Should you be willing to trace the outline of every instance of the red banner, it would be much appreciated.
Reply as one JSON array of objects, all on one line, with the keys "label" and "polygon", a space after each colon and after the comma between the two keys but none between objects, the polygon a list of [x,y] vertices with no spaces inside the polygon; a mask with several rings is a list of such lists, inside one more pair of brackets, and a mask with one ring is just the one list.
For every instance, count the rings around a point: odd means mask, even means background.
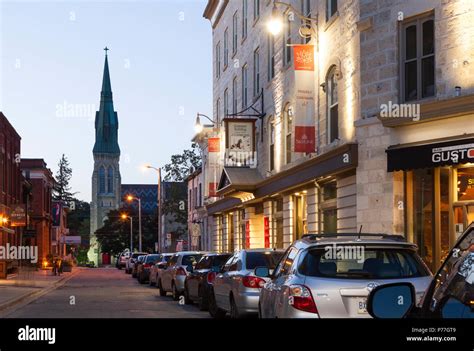
[{"label": "red banner", "polygon": [[250,222],[251,221],[247,220],[245,226],[245,231],[246,247],[244,248],[249,249],[250,247]]},{"label": "red banner", "polygon": [[293,45],[294,55],[295,78],[296,96],[295,107],[294,111],[295,117],[295,135],[294,152],[309,153],[313,153],[316,151],[315,108],[315,79],[314,75],[315,67],[314,45]]},{"label": "red banner", "polygon": [[270,224],[269,217],[264,217],[264,247],[266,248],[270,248]]}]

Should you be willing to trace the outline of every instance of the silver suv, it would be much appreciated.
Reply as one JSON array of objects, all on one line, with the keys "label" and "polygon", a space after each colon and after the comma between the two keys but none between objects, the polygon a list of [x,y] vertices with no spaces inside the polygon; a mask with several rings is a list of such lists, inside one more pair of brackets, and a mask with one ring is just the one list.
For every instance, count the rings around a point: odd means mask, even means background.
[{"label": "silver suv", "polygon": [[270,277],[271,279],[261,290],[259,304],[259,315],[263,318],[370,318],[366,307],[368,294],[377,286],[389,283],[406,282],[413,284],[419,301],[432,279],[431,272],[418,255],[416,245],[405,241],[403,236],[379,234],[349,234],[306,235],[295,243],[287,250],[272,275],[266,267],[257,267],[254,274],[261,277]]}]

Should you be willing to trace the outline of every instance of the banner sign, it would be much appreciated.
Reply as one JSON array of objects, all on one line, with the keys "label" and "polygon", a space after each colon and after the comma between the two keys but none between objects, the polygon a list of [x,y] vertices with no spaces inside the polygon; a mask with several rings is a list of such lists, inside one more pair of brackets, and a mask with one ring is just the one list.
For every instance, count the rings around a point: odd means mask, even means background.
[{"label": "banner sign", "polygon": [[232,167],[248,167],[255,168],[257,165],[255,147],[255,119],[238,119],[229,119],[225,120],[226,129],[226,143],[225,166]]},{"label": "banner sign", "polygon": [[295,77],[296,97],[294,114],[295,118],[295,135],[294,152],[309,153],[314,153],[316,149],[315,109],[315,77],[314,45],[293,45]]},{"label": "banner sign", "polygon": [[59,227],[61,223],[61,215],[62,207],[60,203],[58,202],[53,202],[52,211],[52,226],[55,227]]},{"label": "banner sign", "polygon": [[264,217],[264,247],[266,248],[270,248],[270,222],[269,217]]},{"label": "banner sign", "polygon": [[26,222],[26,217],[27,219],[26,212],[26,207],[23,203],[19,205],[14,205],[14,206],[11,213],[11,226],[14,227],[25,227],[27,223]]},{"label": "banner sign", "polygon": [[250,222],[248,219],[245,224],[245,237],[246,247],[244,248],[249,249],[250,247]]},{"label": "banner sign", "polygon": [[220,171],[220,165],[219,163],[221,158],[220,149],[220,142],[221,142],[219,137],[212,137],[208,139],[208,164],[207,197],[211,198],[217,196],[217,187],[218,179]]}]

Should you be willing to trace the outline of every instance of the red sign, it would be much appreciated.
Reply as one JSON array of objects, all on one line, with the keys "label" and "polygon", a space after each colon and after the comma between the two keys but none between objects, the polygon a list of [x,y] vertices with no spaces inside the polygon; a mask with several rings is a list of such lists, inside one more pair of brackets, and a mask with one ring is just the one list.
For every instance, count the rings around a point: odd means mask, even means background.
[{"label": "red sign", "polygon": [[209,183],[209,197],[217,197],[217,183],[211,183],[213,182]]},{"label": "red sign", "polygon": [[293,45],[294,53],[294,64],[295,70],[300,71],[314,71],[315,66],[314,57],[314,45]]},{"label": "red sign", "polygon": [[220,152],[220,138],[209,138],[208,141],[208,152]]},{"label": "red sign", "polygon": [[264,247],[266,248],[270,248],[270,224],[269,217],[264,217]]},{"label": "red sign", "polygon": [[245,226],[245,233],[246,243],[246,247],[247,249],[250,248],[250,221],[247,220]]},{"label": "red sign", "polygon": [[315,149],[315,128],[312,126],[295,126],[295,152],[313,153]]}]

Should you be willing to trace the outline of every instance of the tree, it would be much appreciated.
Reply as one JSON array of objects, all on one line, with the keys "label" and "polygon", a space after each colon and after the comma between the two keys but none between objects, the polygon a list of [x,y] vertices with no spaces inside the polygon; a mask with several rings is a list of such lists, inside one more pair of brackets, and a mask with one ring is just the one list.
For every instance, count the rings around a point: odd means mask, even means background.
[{"label": "tree", "polygon": [[199,146],[195,143],[191,144],[191,149],[184,150],[182,154],[171,155],[171,162],[165,165],[163,169],[166,174],[163,181],[169,181],[182,182],[196,169],[200,167],[202,163],[202,159],[199,150]]},{"label": "tree", "polygon": [[72,169],[66,156],[63,154],[58,164],[59,169],[55,177],[56,182],[53,191],[53,199],[56,201],[61,201],[65,203],[70,203],[76,193],[72,193],[71,190],[70,181],[72,177]]}]

